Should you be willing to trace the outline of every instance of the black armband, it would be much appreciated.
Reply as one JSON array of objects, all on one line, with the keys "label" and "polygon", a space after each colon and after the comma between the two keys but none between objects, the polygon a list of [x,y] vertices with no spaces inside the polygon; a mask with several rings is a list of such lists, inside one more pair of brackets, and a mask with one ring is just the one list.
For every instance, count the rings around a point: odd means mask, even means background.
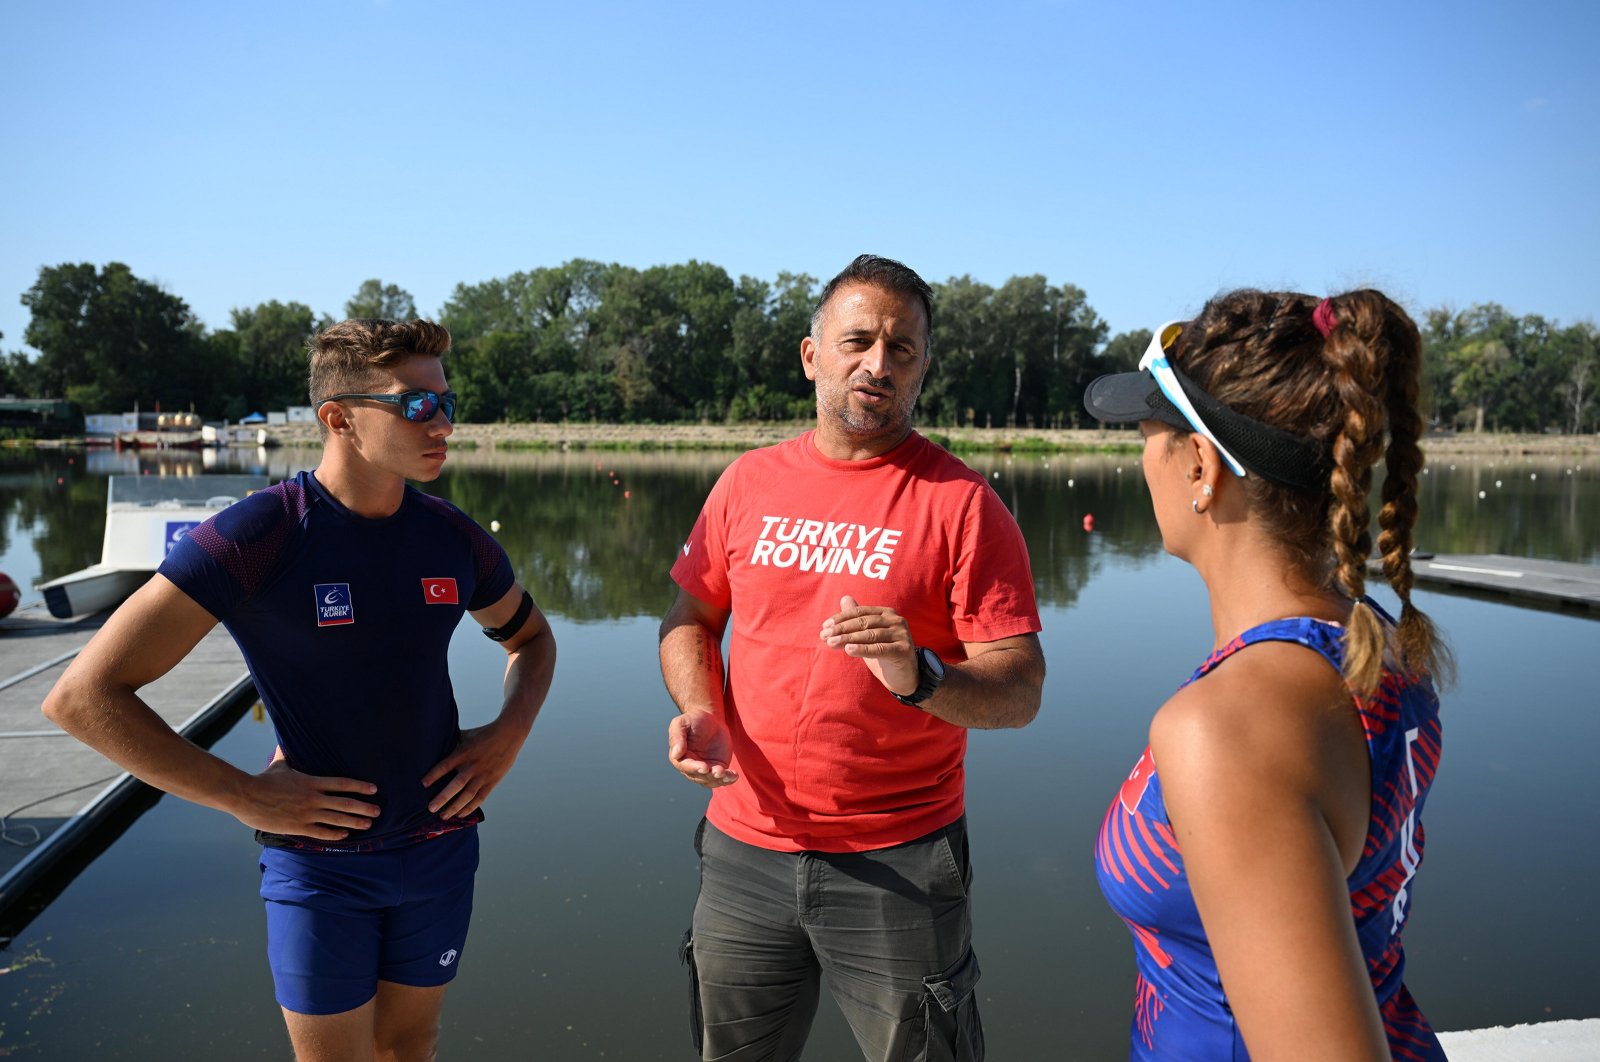
[{"label": "black armband", "polygon": [[534,609],[534,601],[530,593],[525,589],[519,606],[513,617],[505,624],[499,627],[491,628],[483,628],[484,635],[495,642],[505,642],[515,635],[525,624]]}]

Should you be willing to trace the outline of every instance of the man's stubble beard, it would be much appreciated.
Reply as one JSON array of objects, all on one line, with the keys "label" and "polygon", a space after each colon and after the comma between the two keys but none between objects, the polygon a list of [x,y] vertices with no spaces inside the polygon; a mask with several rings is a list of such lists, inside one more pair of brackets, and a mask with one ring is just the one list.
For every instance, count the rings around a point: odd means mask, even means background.
[{"label": "man's stubble beard", "polygon": [[[890,404],[892,408],[881,410],[851,407],[850,397],[857,382],[852,379],[839,389],[819,384],[816,391],[819,411],[823,418],[831,420],[851,436],[875,437],[895,431],[908,432],[913,424],[916,402],[920,395],[922,379],[916,381],[902,410],[900,405],[901,389],[896,387],[891,394]],[[883,388],[887,386],[868,376],[861,381],[872,387]]]}]

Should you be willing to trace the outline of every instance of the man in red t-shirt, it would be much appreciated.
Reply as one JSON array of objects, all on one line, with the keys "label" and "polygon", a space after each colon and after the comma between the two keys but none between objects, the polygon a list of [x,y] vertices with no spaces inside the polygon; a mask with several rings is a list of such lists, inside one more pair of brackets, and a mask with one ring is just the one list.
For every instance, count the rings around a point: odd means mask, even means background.
[{"label": "man in red t-shirt", "polygon": [[[929,365],[932,290],[913,270],[891,260],[863,254],[824,287],[800,356],[817,393],[818,427],[799,438],[740,456],[716,483],[671,573],[681,592],[662,623],[660,651],[665,684],[682,713],[669,726],[669,760],[684,777],[713,791],[696,840],[702,884],[684,954],[695,978],[693,1023],[702,1058],[746,1061],[799,1059],[817,1004],[822,970],[867,1059],[982,1059],[984,1042],[974,992],[979,970],[970,942],[963,766],[967,728],[1022,727],[1037,713],[1045,668],[1027,551],[1015,521],[983,477],[911,429],[912,411]],[[732,620],[726,674],[720,642]]]}]

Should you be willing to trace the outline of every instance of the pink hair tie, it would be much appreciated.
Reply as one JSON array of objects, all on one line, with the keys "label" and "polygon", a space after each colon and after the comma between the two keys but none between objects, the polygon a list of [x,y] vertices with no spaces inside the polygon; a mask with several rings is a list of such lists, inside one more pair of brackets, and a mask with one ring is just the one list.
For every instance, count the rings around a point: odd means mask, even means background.
[{"label": "pink hair tie", "polygon": [[1329,299],[1325,298],[1313,310],[1312,319],[1314,324],[1323,337],[1327,338],[1338,324],[1333,312]]}]

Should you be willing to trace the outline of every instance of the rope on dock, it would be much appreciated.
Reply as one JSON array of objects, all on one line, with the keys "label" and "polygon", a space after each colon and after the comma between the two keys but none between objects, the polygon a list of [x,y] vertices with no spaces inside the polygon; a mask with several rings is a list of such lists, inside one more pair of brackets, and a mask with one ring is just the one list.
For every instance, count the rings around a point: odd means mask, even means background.
[{"label": "rope on dock", "polygon": [[[40,842],[42,835],[38,828],[30,824],[11,825],[10,819],[21,812],[38,805],[78,791],[107,783],[118,776],[111,775],[42,797],[18,807],[0,816],[0,841],[20,847],[29,847]],[[25,840],[18,837],[23,830],[31,832],[31,837]]]}]

